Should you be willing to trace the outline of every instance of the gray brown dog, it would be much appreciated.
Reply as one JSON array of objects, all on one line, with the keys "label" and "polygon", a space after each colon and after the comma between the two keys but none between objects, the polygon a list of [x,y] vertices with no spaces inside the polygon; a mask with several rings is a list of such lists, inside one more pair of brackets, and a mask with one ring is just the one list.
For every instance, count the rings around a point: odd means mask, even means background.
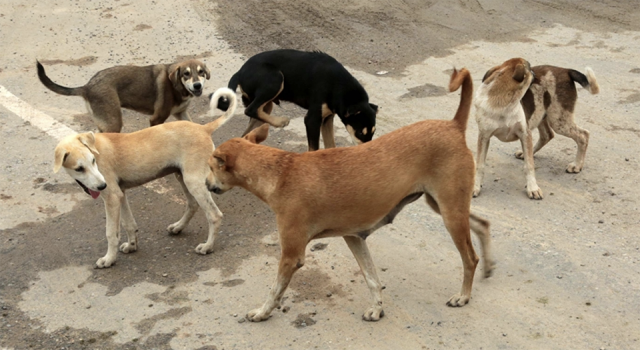
[{"label": "gray brown dog", "polygon": [[121,134],[117,133],[86,133],[69,136],[59,142],[55,150],[54,173],[63,168],[89,194],[95,199],[102,196],[105,205],[108,248],[106,255],[95,262],[98,268],[107,268],[115,263],[120,235],[120,224],[125,230],[129,239],[119,247],[122,253],[133,253],[138,248],[137,225],[130,210],[125,191],[170,174],[174,173],[187,198],[187,208],[180,220],[168,226],[168,231],[172,234],[180,233],[200,207],[204,210],[209,224],[209,234],[206,242],[195,247],[198,254],[206,254],[213,251],[214,240],[221,223],[222,214],[214,202],[205,184],[209,171],[207,161],[215,148],[210,134],[232,117],[236,107],[236,94],[227,88],[220,88],[214,94],[215,98],[211,102],[213,111],[219,97],[224,96],[231,101],[231,106],[224,115],[207,124],[203,125],[187,121],[179,121],[155,126],[132,133]]},{"label": "gray brown dog", "polygon": [[429,206],[441,216],[462,258],[464,274],[461,292],[451,297],[448,306],[463,306],[469,302],[474,275],[479,259],[474,250],[470,235],[470,228],[477,234],[482,245],[485,277],[490,275],[494,265],[490,250],[489,222],[471,213],[470,206],[473,188],[474,166],[473,156],[466,144],[465,135],[473,88],[469,72],[464,69],[453,73],[449,87],[452,92],[462,86],[460,106],[453,120],[427,120],[407,126],[356,147],[336,148],[299,154],[259,145],[268,135],[268,125],[263,125],[241,138],[231,139],[216,149],[209,161],[211,172],[207,179],[207,187],[218,195],[238,185],[251,192],[267,203],[276,215],[281,247],[281,255],[276,282],[263,306],[247,313],[249,321],[266,321],[274,308],[278,306],[294,272],[303,266],[305,261],[305,247],[311,240],[329,237],[343,237],[359,264],[372,296],[372,306],[365,311],[363,319],[376,322],[383,315],[382,286],[379,280],[365,240],[374,231],[391,222],[403,207],[424,195]]},{"label": "gray brown dog", "polygon": [[38,76],[40,80],[48,89],[59,94],[69,96],[82,96],[95,124],[100,132],[120,132],[123,126],[121,107],[134,110],[144,114],[151,115],[150,122],[151,127],[162,123],[172,114],[179,120],[191,120],[187,112],[187,108],[192,97],[202,95],[205,80],[210,79],[210,72],[206,65],[198,60],[187,60],[168,65],[160,64],[145,66],[117,66],[105,69],[95,74],[85,86],[70,88],[59,85],[53,82],[46,74],[43,66],[37,61]]}]

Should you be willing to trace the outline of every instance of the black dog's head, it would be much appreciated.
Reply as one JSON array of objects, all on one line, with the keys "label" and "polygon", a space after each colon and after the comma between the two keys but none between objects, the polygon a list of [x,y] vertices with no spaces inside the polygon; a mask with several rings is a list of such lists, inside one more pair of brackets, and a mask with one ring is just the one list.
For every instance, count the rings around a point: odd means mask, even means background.
[{"label": "black dog's head", "polygon": [[367,102],[358,104],[348,107],[343,119],[342,120],[353,140],[358,144],[370,141],[372,138],[375,131],[376,116],[378,111],[378,106]]}]

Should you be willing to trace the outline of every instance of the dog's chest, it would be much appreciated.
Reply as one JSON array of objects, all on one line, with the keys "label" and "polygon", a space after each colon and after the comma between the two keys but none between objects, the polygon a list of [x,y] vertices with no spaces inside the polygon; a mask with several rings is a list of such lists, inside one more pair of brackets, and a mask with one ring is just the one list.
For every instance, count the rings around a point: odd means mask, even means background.
[{"label": "dog's chest", "polygon": [[184,112],[187,108],[190,102],[190,100],[189,98],[182,102],[178,105],[173,106],[171,110],[171,114],[176,114]]}]

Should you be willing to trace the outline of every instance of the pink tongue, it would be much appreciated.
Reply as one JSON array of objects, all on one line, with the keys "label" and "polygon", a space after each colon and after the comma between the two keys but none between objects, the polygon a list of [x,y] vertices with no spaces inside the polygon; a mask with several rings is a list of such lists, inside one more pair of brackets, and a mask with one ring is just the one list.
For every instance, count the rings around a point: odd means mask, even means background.
[{"label": "pink tongue", "polygon": [[92,198],[95,199],[96,199],[100,196],[100,192],[91,190],[92,189],[88,189]]}]

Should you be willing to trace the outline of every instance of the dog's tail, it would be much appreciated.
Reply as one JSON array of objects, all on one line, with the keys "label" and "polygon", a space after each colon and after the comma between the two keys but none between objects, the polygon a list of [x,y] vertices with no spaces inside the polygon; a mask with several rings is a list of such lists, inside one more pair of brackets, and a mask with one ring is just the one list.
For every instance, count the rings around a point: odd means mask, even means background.
[{"label": "dog's tail", "polygon": [[579,83],[582,87],[586,89],[592,94],[598,94],[600,90],[596,78],[595,74],[591,68],[586,67],[586,75],[585,75],[578,71],[570,69],[569,71],[569,75],[573,81]]},{"label": "dog's tail", "polygon": [[[228,88],[232,91],[234,92],[236,91],[239,84],[239,72],[236,72],[231,78],[228,84]],[[224,96],[223,96],[218,100],[217,104],[217,108],[223,111],[227,111],[230,105],[230,101]],[[211,94],[209,98],[213,98],[213,94]]]},{"label": "dog's tail", "polygon": [[453,121],[456,122],[463,132],[466,131],[466,128],[469,117],[470,110],[472,102],[473,85],[470,73],[466,68],[462,68],[459,72],[455,67],[451,77],[449,87],[450,92],[456,91],[462,84],[461,98],[459,106]]},{"label": "dog's tail", "polygon": [[52,91],[59,94],[69,96],[83,96],[84,87],[69,88],[57,84],[52,81],[46,74],[44,68],[41,63],[37,60],[37,68],[38,76],[43,85]]},{"label": "dog's tail", "polygon": [[232,90],[228,88],[218,88],[211,96],[210,101],[210,111],[213,111],[217,106],[219,99],[223,98],[229,101],[229,106],[226,110],[224,114],[215,120],[205,125],[209,133],[211,133],[224,124],[234,115],[237,106],[237,102],[236,93]]}]

